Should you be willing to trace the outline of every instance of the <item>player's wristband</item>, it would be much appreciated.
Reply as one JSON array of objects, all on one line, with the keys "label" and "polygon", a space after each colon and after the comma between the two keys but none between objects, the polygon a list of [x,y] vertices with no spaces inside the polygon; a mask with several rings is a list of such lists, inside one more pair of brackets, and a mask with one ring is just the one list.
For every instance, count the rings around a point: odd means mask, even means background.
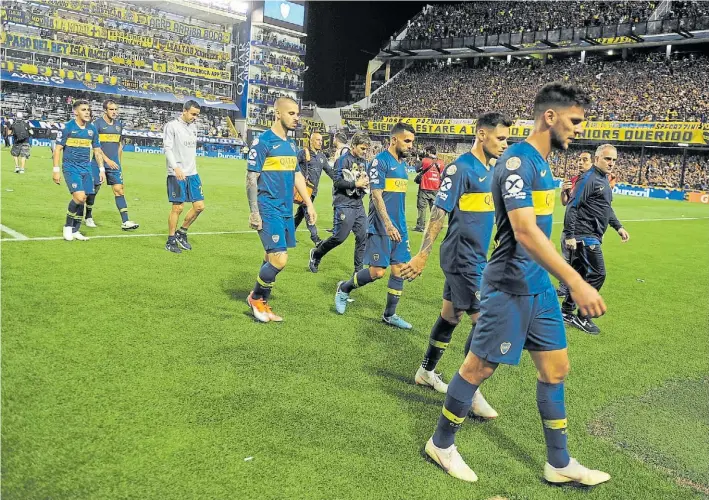
[{"label": "player's wristband", "polygon": [[99,167],[100,174],[101,173],[105,173],[105,168],[103,167]]},{"label": "player's wristband", "polygon": [[53,173],[59,173],[60,171],[60,167],[53,167]]}]

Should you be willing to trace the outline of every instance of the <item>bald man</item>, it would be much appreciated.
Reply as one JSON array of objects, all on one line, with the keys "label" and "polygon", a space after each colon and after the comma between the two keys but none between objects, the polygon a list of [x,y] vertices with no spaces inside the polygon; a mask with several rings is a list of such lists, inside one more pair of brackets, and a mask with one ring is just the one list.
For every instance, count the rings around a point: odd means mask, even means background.
[{"label": "bald man", "polygon": [[299,120],[299,106],[295,100],[285,97],[276,99],[274,106],[275,119],[272,127],[253,141],[248,157],[246,186],[250,212],[249,223],[251,228],[257,230],[265,251],[265,255],[253,291],[249,294],[247,301],[253,312],[255,319],[260,322],[281,322],[283,318],[273,313],[268,301],[277,276],[286,265],[288,258],[287,248],[295,247],[295,227],[293,217],[293,196],[294,188],[302,198],[307,212],[309,224],[314,225],[316,221],[316,213],[308,192],[305,179],[298,166],[296,145],[292,138],[288,137],[288,133],[295,131]]},{"label": "bald man", "polygon": [[[298,153],[298,164],[302,174],[305,177],[308,188],[312,190],[311,201],[314,201],[317,195],[319,182],[323,171],[332,179],[333,173],[328,163],[328,159],[322,150],[323,138],[320,132],[313,132],[310,136],[309,141],[309,145]],[[299,204],[294,217],[294,222],[296,230],[307,214],[304,204]],[[316,225],[309,225],[306,220],[306,222],[312,241],[317,247],[322,241],[318,234]]]}]

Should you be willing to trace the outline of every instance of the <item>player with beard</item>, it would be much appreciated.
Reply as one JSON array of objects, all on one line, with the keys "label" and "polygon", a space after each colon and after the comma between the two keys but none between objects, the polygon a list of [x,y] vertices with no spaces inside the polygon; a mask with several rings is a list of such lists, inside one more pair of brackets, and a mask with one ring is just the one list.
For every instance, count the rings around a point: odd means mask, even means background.
[{"label": "player with beard", "polygon": [[598,291],[586,282],[556,251],[550,239],[555,197],[555,183],[547,159],[553,149],[566,150],[569,144],[581,131],[588,99],[584,93],[571,85],[552,83],[543,87],[536,96],[534,104],[535,125],[532,132],[526,140],[512,146],[500,157],[494,170],[492,190],[497,226],[496,247],[484,272],[481,286],[480,315],[464,362],[449,384],[444,405],[435,432],[425,445],[426,454],[452,476],[468,482],[476,482],[477,476],[464,461],[454,444],[456,435],[470,410],[474,395],[480,385],[493,374],[500,363],[517,365],[525,348],[536,366],[537,376],[536,399],[543,426],[547,456],[543,474],[546,481],[552,483],[575,482],[590,486],[609,481],[608,473],[586,468],[570,456],[567,444],[567,419],[564,398],[564,380],[570,369],[564,324],[559,303],[549,277],[549,271],[567,285],[582,314],[593,317],[605,314],[606,306]]},{"label": "player with beard", "polygon": [[294,187],[303,199],[308,218],[308,223],[313,226],[316,222],[316,214],[311,198],[307,191],[306,181],[298,166],[296,145],[292,138],[288,138],[288,133],[296,129],[299,119],[299,108],[296,101],[287,97],[279,97],[274,104],[275,118],[273,126],[252,142],[248,157],[246,186],[250,212],[249,221],[250,227],[257,230],[265,250],[265,255],[253,291],[249,294],[247,301],[256,319],[261,322],[281,322],[283,318],[273,313],[268,301],[277,276],[286,266],[288,258],[287,249],[295,247],[295,227],[293,217],[293,197]]},{"label": "player with beard", "polygon": [[350,280],[338,282],[335,300],[336,311],[340,314],[345,314],[350,291],[382,278],[386,273],[386,268],[391,266],[386,306],[382,319],[387,324],[404,329],[411,329],[412,325],[404,320],[396,314],[396,309],[402,293],[404,280],[401,276],[402,267],[410,260],[410,249],[405,214],[405,197],[407,192],[408,178],[406,160],[412,149],[415,136],[415,131],[411,125],[399,122],[391,130],[389,148],[375,156],[368,168],[368,173],[371,192],[370,196],[369,223],[364,261],[369,267],[356,272]]}]

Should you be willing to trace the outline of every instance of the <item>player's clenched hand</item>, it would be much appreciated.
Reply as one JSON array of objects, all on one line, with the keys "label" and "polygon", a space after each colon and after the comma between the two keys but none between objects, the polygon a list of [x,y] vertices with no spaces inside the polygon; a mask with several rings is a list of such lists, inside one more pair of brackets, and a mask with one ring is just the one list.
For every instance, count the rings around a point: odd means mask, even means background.
[{"label": "player's clenched hand", "polygon": [[401,236],[399,232],[393,224],[391,224],[386,228],[387,234],[392,241],[397,242],[397,243],[402,241]]},{"label": "player's clenched hand", "polygon": [[565,245],[567,249],[571,250],[575,250],[577,247],[577,242],[575,238],[565,239]]},{"label": "player's clenched hand", "polygon": [[61,176],[60,172],[53,172],[52,179],[54,183],[59,185],[61,181]]},{"label": "player's clenched hand", "polygon": [[629,234],[624,228],[620,228],[618,231],[619,236],[620,235],[622,242],[626,242],[630,239],[630,235]]},{"label": "player's clenched hand", "polygon": [[369,184],[369,180],[368,176],[364,175],[359,177],[358,177],[356,181],[355,182],[355,186],[358,188],[366,188]]},{"label": "player's clenched hand", "polygon": [[262,220],[259,213],[258,212],[254,212],[249,214],[249,225],[251,229],[254,229],[260,231],[262,228]]},{"label": "player's clenched hand", "polygon": [[427,260],[426,256],[419,253],[415,256],[407,263],[402,267],[401,277],[408,280],[408,281],[412,281],[416,278],[421,275],[424,268],[426,264]]},{"label": "player's clenched hand", "polygon": [[579,279],[578,284],[570,288],[572,298],[577,305],[581,316],[590,317],[598,317],[603,315],[606,311],[606,306],[603,299],[597,290],[587,283]]},{"label": "player's clenched hand", "polygon": [[105,172],[101,171],[99,173],[99,184],[103,184],[105,180]]},{"label": "player's clenched hand", "polygon": [[309,225],[315,225],[317,220],[317,214],[313,206],[311,204],[311,206],[307,208],[307,212],[308,220]]},{"label": "player's clenched hand", "polygon": [[105,157],[104,162],[109,168],[114,169],[114,170],[119,168],[118,164],[112,160],[106,158]]},{"label": "player's clenched hand", "polygon": [[185,180],[186,177],[181,168],[177,167],[179,168],[175,168],[174,171],[175,177],[179,180]]}]

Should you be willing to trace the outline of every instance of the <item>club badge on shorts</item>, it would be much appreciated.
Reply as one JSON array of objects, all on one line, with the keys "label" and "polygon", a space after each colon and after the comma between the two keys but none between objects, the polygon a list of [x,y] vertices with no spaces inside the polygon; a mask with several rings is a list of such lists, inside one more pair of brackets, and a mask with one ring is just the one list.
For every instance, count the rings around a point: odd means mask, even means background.
[{"label": "club badge on shorts", "polygon": [[500,350],[503,355],[507,353],[509,350],[511,346],[511,343],[509,342],[503,342],[500,346]]}]

